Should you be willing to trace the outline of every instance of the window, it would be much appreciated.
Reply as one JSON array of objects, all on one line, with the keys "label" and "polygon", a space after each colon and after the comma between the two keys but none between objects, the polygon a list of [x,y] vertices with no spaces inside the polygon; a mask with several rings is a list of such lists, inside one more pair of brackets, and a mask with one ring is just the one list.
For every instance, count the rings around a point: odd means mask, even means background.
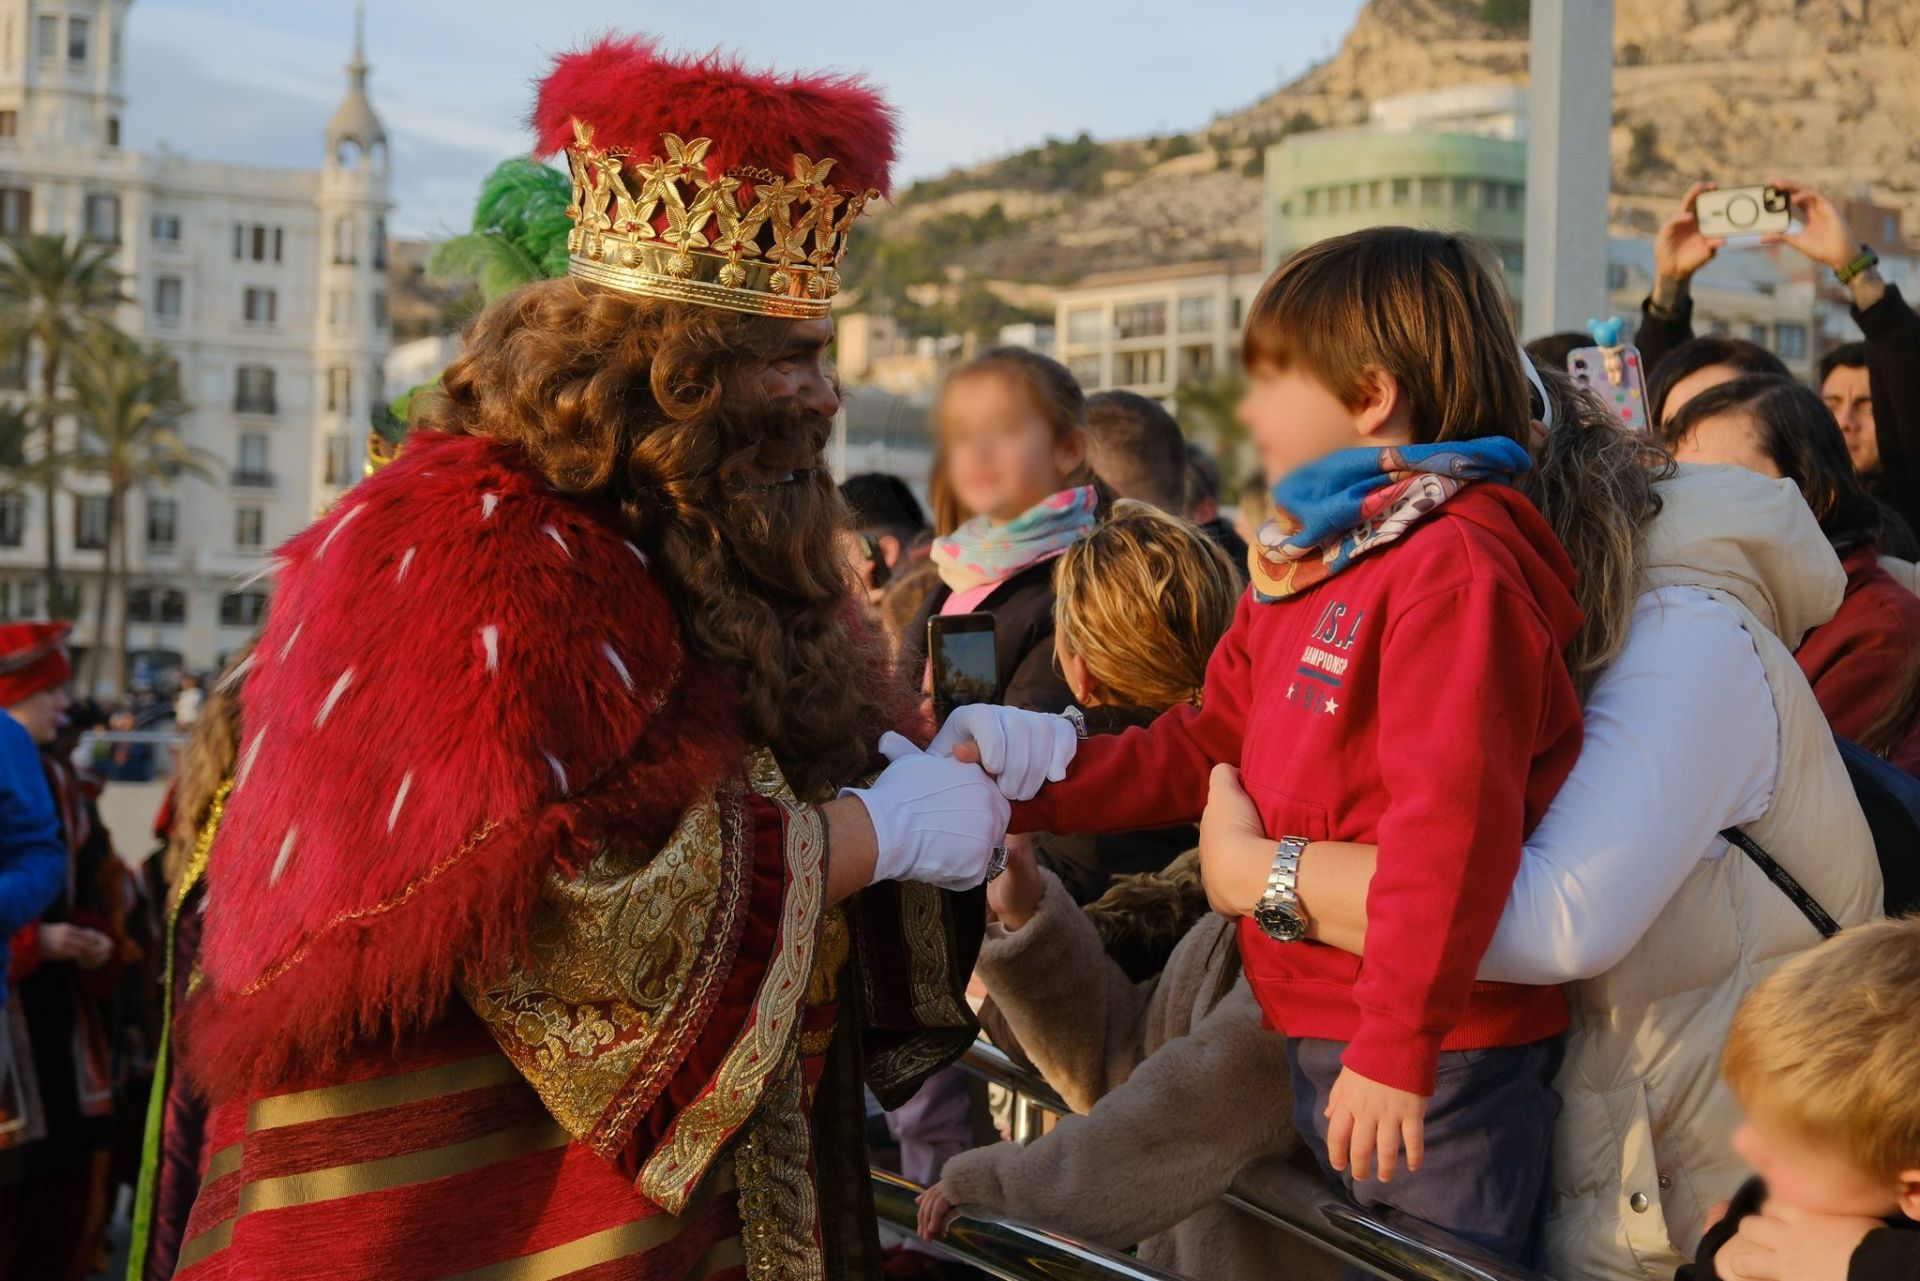
[{"label": "window", "polygon": [[76,516],[75,547],[82,550],[100,550],[106,547],[109,509],[109,499],[103,495],[78,495],[76,501]]},{"label": "window", "polygon": [[254,506],[243,506],[235,508],[235,545],[241,549],[258,549],[264,544],[264,514],[262,508]]},{"label": "window", "polygon": [[374,326],[378,329],[385,329],[389,324],[388,296],[385,290],[375,290],[372,295],[372,317]]},{"label": "window", "polygon": [[68,19],[68,31],[67,54],[69,62],[76,64],[84,64],[88,58],[88,39],[91,25],[87,19],[75,16]]},{"label": "window", "polygon": [[246,323],[257,325],[270,325],[276,322],[277,296],[275,289],[260,287],[249,287],[244,290],[243,313]]},{"label": "window", "polygon": [[22,545],[26,515],[26,506],[24,496],[17,494],[0,495],[0,546],[17,548]]},{"label": "window", "polygon": [[177,536],[178,506],[176,499],[156,497],[147,500],[147,542],[150,549],[170,548],[175,544]]},{"label": "window", "polygon": [[116,116],[108,116],[105,125],[105,144],[109,147],[119,147],[121,139],[120,119]]},{"label": "window", "polygon": [[353,321],[353,293],[348,290],[333,290],[329,296],[329,309],[328,320],[331,327],[339,329],[351,328]]},{"label": "window", "polygon": [[268,439],[263,433],[242,433],[238,439],[238,461],[232,479],[236,485],[260,487],[272,484],[272,477],[268,464]]},{"label": "window", "polygon": [[0,235],[24,235],[31,231],[32,215],[32,191],[26,188],[0,187]]},{"label": "window", "polygon": [[128,619],[133,622],[178,624],[186,622],[186,600],[184,592],[174,589],[151,587],[128,588],[126,606]]},{"label": "window", "polygon": [[111,194],[89,194],[85,202],[85,228],[87,239],[99,243],[114,244],[120,241],[120,222],[121,210],[119,196]]},{"label": "window", "polygon": [[151,237],[155,242],[166,245],[178,245],[181,233],[181,221],[177,215],[167,214],[154,214],[150,223]]},{"label": "window", "polygon": [[352,370],[345,366],[336,366],[329,369],[328,374],[326,407],[329,412],[352,414]]},{"label": "window", "polygon": [[1807,349],[1807,331],[1804,325],[1796,323],[1782,323],[1776,326],[1776,352],[1784,359],[1793,360],[1805,358]]},{"label": "window", "polygon": [[1206,332],[1214,327],[1214,298],[1210,294],[1180,298],[1178,305],[1178,328],[1181,333]]},{"label": "window", "polygon": [[1487,181],[1482,181],[1477,184],[1478,194],[1478,204],[1481,209],[1490,211],[1496,209],[1500,201],[1500,193],[1499,184]]},{"label": "window", "polygon": [[239,366],[236,371],[235,412],[244,413],[271,414],[277,412],[275,392],[275,372],[269,366]]},{"label": "window", "polygon": [[1192,345],[1181,347],[1179,355],[1179,377],[1182,382],[1204,382],[1212,379],[1214,372],[1214,348],[1210,345]]},{"label": "window", "polygon": [[156,319],[164,321],[177,321],[182,314],[183,296],[183,282],[179,277],[164,276],[156,279],[154,312]]},{"label": "window", "polygon": [[1429,177],[1419,179],[1419,203],[1424,207],[1439,207],[1442,203],[1443,179]]},{"label": "window", "polygon": [[336,486],[350,485],[354,479],[352,438],[343,432],[329,436],[327,447],[325,483]]},{"label": "window", "polygon": [[355,222],[350,216],[342,216],[335,221],[334,228],[333,263],[340,265],[352,264],[357,261],[355,250]]},{"label": "window", "polygon": [[1084,390],[1097,390],[1101,387],[1102,364],[1101,356],[1096,355],[1082,355],[1070,357],[1067,363],[1070,372]]},{"label": "window", "polygon": [[1166,380],[1166,353],[1162,348],[1143,351],[1116,353],[1116,386],[1162,385]]},{"label": "window", "polygon": [[1510,212],[1517,212],[1522,210],[1524,206],[1524,188],[1519,184],[1504,184],[1504,192],[1506,209]]},{"label": "window", "polygon": [[18,110],[5,110],[0,112],[0,138],[12,139],[18,137]]},{"label": "window", "polygon": [[1767,327],[1762,324],[1756,324],[1750,323],[1748,327],[1748,338],[1757,345],[1766,345],[1768,337]]},{"label": "window", "polygon": [[1071,309],[1067,316],[1067,341],[1072,344],[1095,344],[1101,342],[1107,335],[1103,309],[1096,307]]},{"label": "window", "polygon": [[257,626],[263,617],[267,598],[265,592],[245,591],[223,594],[220,607],[220,622],[226,626],[249,627]]},{"label": "window", "polygon": [[1114,309],[1114,323],[1117,336],[1121,340],[1161,336],[1167,332],[1167,303],[1163,300],[1118,305]]},{"label": "window", "polygon": [[372,264],[375,269],[383,270],[387,267],[386,224],[383,216],[378,216],[374,219],[372,234]]},{"label": "window", "polygon": [[1305,215],[1314,215],[1318,213],[1320,208],[1320,193],[1318,189],[1309,189],[1302,193],[1302,210]]},{"label": "window", "polygon": [[1346,208],[1346,202],[1347,188],[1335,186],[1327,190],[1327,209],[1329,213],[1343,212]]},{"label": "window", "polygon": [[256,224],[235,224],[233,242],[233,256],[235,260],[249,260],[257,262],[282,262],[284,238],[282,228]]},{"label": "window", "polygon": [[28,349],[24,342],[0,354],[0,390],[28,390]]},{"label": "window", "polygon": [[1607,288],[1611,291],[1625,288],[1628,281],[1628,272],[1625,264],[1609,263],[1607,270]]},{"label": "window", "polygon": [[50,15],[40,15],[37,20],[36,36],[38,58],[45,62],[57,61],[60,53],[60,40],[59,17]]}]

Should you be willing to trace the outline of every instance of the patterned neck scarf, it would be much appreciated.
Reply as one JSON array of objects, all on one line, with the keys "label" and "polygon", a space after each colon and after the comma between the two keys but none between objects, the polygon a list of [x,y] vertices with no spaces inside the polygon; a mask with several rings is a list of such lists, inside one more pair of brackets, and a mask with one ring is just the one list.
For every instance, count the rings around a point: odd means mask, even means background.
[{"label": "patterned neck scarf", "polygon": [[1484,480],[1507,484],[1531,465],[1525,447],[1503,436],[1420,445],[1342,450],[1292,472],[1272,488],[1278,515],[1260,528],[1248,559],[1256,601],[1269,604],[1306,590],[1345,570],[1358,557],[1396,540],[1470,484]]},{"label": "patterned neck scarf", "polygon": [[976,516],[933,544],[931,556],[945,585],[957,592],[1004,580],[1038,562],[1058,555],[1093,529],[1097,499],[1094,488],[1090,485],[1059,491],[1006,524],[995,526],[984,516]]}]

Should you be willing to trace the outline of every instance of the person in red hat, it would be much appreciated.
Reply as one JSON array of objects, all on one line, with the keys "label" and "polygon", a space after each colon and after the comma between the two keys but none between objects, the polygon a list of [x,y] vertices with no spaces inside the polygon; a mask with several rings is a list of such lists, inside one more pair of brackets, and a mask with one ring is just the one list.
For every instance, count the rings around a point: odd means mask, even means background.
[{"label": "person in red hat", "polygon": [[839,397],[824,357],[852,223],[887,188],[895,128],[887,105],[859,79],[755,73],[726,55],[674,59],[645,39],[609,38],[557,60],[533,111],[542,152],[564,152],[573,178],[570,275],[525,286],[480,315],[437,391],[417,402],[405,450],[279,551],[271,613],[239,689],[244,732],[223,812],[211,820],[199,976],[177,1026],[184,1082],[210,1099],[202,1183],[177,1257],[182,1278],[742,1277],[796,1281],[876,1272],[860,1085],[896,1103],[973,1038],[963,987],[984,923],[978,887],[1003,833],[1009,805],[979,769],[926,756],[895,732],[916,710],[853,594],[838,540],[847,520],[824,458]]},{"label": "person in red hat", "polygon": [[[0,950],[0,1001],[0,1146],[0,1276],[75,1281],[84,1276],[103,1205],[103,1161],[111,1134],[112,1082],[99,998],[113,982],[118,946],[103,917],[91,912],[98,859],[82,859],[93,833],[69,768],[40,753],[56,742],[65,723],[72,669],[65,649],[70,623],[24,622],[0,626],[0,792],[0,925],[10,944]],[[95,849],[111,856],[102,836]]]}]

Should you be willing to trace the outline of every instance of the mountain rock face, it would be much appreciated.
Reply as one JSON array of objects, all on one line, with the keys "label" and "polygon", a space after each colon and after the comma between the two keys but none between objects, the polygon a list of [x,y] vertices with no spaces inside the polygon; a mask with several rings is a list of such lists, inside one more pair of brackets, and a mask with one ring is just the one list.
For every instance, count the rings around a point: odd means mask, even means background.
[{"label": "mountain rock face", "polygon": [[[875,227],[923,288],[952,290],[961,280],[1063,281],[1092,271],[1258,253],[1262,229],[1260,155],[1276,139],[1303,128],[1362,123],[1376,98],[1486,82],[1526,83],[1526,0],[1369,0],[1336,54],[1263,100],[1174,138],[1056,144],[913,187]],[[1613,217],[1621,229],[1650,230],[1696,177],[1741,184],[1784,175],[1902,208],[1909,237],[1920,236],[1920,0],[1616,0],[1612,144]],[[862,280],[876,297],[896,293],[900,280]],[[999,217],[983,228],[973,225],[997,204]],[[949,223],[981,234],[953,236]]]}]

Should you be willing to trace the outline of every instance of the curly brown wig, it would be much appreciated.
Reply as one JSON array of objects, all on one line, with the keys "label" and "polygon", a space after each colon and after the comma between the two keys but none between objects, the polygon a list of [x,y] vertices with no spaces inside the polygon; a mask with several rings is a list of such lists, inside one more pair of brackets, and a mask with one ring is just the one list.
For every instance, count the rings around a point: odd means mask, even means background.
[{"label": "curly brown wig", "polygon": [[[800,795],[816,795],[869,769],[879,732],[907,721],[912,706],[881,639],[860,612],[838,534],[851,523],[824,461],[832,424],[796,402],[767,400],[750,378],[778,350],[787,321],[641,298],[565,278],[532,283],[488,308],[468,335],[464,351],[414,413],[418,428],[490,437],[519,445],[554,488],[589,502],[613,504],[674,590],[690,649],[734,677],[748,741],[769,745]],[[769,486],[764,477],[792,471],[793,480]]]}]

